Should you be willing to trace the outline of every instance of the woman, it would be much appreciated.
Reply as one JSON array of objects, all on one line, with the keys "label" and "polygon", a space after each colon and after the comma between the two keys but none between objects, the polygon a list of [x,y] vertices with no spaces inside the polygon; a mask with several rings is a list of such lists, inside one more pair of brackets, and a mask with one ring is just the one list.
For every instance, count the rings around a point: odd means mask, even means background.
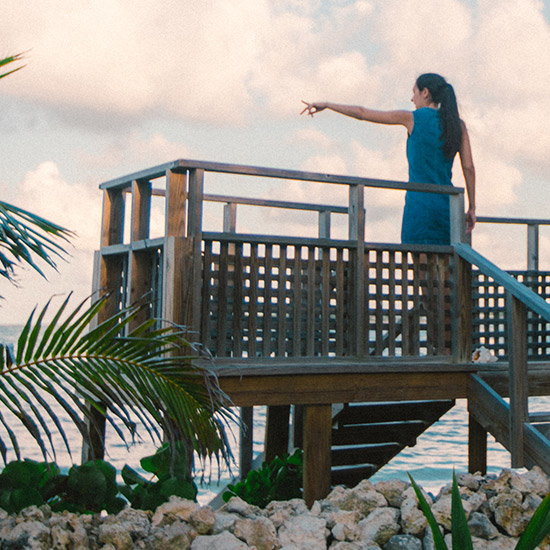
[{"label": "woman", "polygon": [[[475,172],[469,138],[465,124],[459,117],[454,88],[441,76],[432,72],[419,76],[413,88],[412,101],[417,109],[413,112],[404,110],[382,111],[356,106],[322,102],[307,103],[301,114],[313,115],[326,109],[361,120],[375,123],[404,126],[408,130],[407,155],[409,167],[409,182],[451,185],[452,166],[455,156],[459,154],[468,197],[468,207],[466,215],[467,233],[472,231],[476,222],[475,207]],[[407,191],[401,235],[402,244],[450,244],[449,195]]]}]

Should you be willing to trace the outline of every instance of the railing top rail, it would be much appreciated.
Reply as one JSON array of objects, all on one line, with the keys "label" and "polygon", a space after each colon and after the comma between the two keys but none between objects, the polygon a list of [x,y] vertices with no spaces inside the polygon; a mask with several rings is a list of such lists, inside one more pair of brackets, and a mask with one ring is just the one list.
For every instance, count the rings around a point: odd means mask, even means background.
[{"label": "railing top rail", "polygon": [[494,217],[486,216],[481,216],[476,218],[476,221],[480,223],[510,224],[527,225],[550,225],[550,219],[523,218]]},{"label": "railing top rail", "polygon": [[274,178],[323,183],[347,185],[362,185],[373,188],[395,189],[453,195],[464,194],[464,189],[455,187],[422,183],[417,183],[349,176],[261,167],[181,159],[102,183],[99,189],[110,190],[118,190],[126,188],[134,181],[150,180],[164,176],[167,171],[182,172],[193,169],[198,169],[211,172]]},{"label": "railing top rail", "polygon": [[549,322],[550,320],[550,305],[540,296],[522,284],[509,274],[504,271],[466,244],[459,243],[454,245],[455,252],[461,257],[473,265],[477,266],[482,273],[492,278],[495,282],[503,287],[529,308],[540,315]]}]

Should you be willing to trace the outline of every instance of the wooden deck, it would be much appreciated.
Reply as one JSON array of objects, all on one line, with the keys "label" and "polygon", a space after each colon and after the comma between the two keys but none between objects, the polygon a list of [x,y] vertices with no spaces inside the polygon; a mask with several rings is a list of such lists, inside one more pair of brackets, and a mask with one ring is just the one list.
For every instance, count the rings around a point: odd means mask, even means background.
[{"label": "wooden deck", "polygon": [[[101,249],[96,254],[94,288],[112,291],[110,306],[103,315],[148,295],[151,307],[144,313],[188,327],[190,340],[201,342],[215,357],[208,364],[235,405],[243,408],[243,418],[251,419],[251,406],[269,405],[266,456],[288,447],[288,409],[292,404],[303,412],[303,445],[305,453],[304,493],[308,503],[326,494],[330,486],[332,404],[395,401],[468,399],[470,415],[470,469],[485,469],[487,431],[510,449],[513,466],[536,463],[550,473],[550,445],[545,435],[545,419],[528,414],[528,395],[550,395],[549,357],[550,353],[550,274],[538,270],[538,228],[548,220],[480,219],[487,223],[519,223],[528,227],[527,270],[505,273],[464,243],[463,190],[400,182],[181,160],[104,183],[104,207]],[[369,187],[444,193],[451,197],[451,246],[404,246],[395,243],[365,243],[365,192]],[[205,179],[217,173],[252,180],[263,179],[310,182],[347,187],[348,204],[337,206],[207,193]],[[317,213],[316,237],[238,233],[237,206]],[[482,344],[494,352],[500,362],[488,365],[471,364],[471,351]],[[208,203],[224,205],[219,228],[205,227],[203,206]],[[162,201],[164,233],[152,239],[153,198]],[[332,239],[334,216],[344,217],[348,238]],[[241,474],[250,466],[251,441],[242,448]]]}]

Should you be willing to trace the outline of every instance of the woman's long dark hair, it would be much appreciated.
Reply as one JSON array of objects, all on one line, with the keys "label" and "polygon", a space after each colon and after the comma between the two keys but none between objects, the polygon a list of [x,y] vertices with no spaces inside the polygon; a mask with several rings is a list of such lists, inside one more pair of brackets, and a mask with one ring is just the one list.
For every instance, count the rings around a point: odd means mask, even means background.
[{"label": "woman's long dark hair", "polygon": [[459,117],[458,108],[455,93],[453,87],[440,75],[433,73],[426,73],[421,75],[417,78],[416,85],[419,91],[427,88],[430,93],[432,101],[439,105],[440,126],[442,130],[440,138],[443,142],[442,149],[446,158],[453,158],[460,149],[462,141],[462,123]]}]

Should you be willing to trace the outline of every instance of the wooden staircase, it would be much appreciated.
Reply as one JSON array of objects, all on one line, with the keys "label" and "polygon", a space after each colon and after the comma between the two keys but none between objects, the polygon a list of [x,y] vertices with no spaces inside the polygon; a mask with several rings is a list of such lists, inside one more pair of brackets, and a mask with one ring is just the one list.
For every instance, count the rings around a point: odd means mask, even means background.
[{"label": "wooden staircase", "polygon": [[413,401],[370,403],[348,403],[333,417],[332,440],[332,454],[331,485],[339,485],[354,486],[362,480],[370,477],[406,447],[414,446],[418,437],[454,406],[455,400],[440,400],[436,401]]}]

